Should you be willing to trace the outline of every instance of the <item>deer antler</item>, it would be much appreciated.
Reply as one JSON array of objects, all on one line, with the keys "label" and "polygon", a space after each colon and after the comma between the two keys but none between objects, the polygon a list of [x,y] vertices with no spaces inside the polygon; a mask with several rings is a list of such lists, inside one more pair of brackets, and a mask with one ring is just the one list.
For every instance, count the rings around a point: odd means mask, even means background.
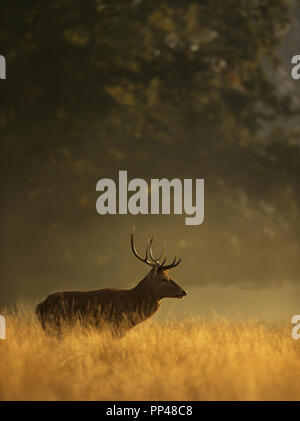
[{"label": "deer antler", "polygon": [[150,241],[149,240],[146,249],[146,254],[145,258],[142,257],[138,254],[136,249],[134,245],[134,237],[135,227],[133,226],[131,234],[131,247],[134,254],[138,259],[152,267],[153,267],[157,264],[154,262],[150,262],[152,261],[148,260],[149,250],[149,245]]},{"label": "deer antler", "polygon": [[[165,252],[166,246],[166,241],[165,243],[162,251],[159,257],[158,258],[154,258],[153,255],[152,247],[153,239],[153,233],[152,235],[149,242],[149,252],[151,260],[156,264],[157,264],[161,265],[162,263],[160,262]],[[164,259],[164,263],[165,261],[167,259]]]},{"label": "deer antler", "polygon": [[[166,257],[164,257],[164,259],[161,263],[161,259],[163,258],[165,252],[166,246],[166,242],[165,244],[162,251],[160,255],[156,260],[153,255],[152,247],[153,239],[153,233],[152,235],[148,241],[147,244],[146,250],[146,254],[145,258],[144,258],[138,254],[136,249],[134,245],[134,238],[135,226],[133,226],[131,234],[131,247],[134,254],[137,258],[151,267],[158,266],[160,267],[160,270],[168,270],[177,266],[181,261],[181,257],[176,263],[176,256],[174,256],[174,259],[172,263],[168,265],[164,265],[166,261]],[[150,257],[150,261],[149,259],[148,257]]]},{"label": "deer antler", "polygon": [[177,266],[178,266],[181,261],[181,258],[179,258],[179,259],[176,263],[176,256],[174,256],[174,258],[173,262],[169,265],[163,266],[162,264],[162,270],[168,270],[173,268]]}]

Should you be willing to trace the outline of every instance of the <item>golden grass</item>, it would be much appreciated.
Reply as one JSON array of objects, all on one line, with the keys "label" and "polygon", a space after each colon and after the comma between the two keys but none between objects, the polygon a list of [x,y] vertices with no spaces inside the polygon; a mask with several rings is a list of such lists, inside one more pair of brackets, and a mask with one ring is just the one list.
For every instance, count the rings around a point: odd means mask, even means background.
[{"label": "golden grass", "polygon": [[6,313],[7,323],[7,340],[0,340],[0,400],[300,400],[300,342],[291,338],[291,324],[265,324],[255,320],[235,321],[217,316],[204,320],[189,320],[160,323],[152,319],[134,328],[122,339],[115,339],[106,334],[91,330],[87,331],[76,329],[65,334],[61,339],[46,336],[39,325],[33,312],[26,309],[16,313],[10,312]]}]

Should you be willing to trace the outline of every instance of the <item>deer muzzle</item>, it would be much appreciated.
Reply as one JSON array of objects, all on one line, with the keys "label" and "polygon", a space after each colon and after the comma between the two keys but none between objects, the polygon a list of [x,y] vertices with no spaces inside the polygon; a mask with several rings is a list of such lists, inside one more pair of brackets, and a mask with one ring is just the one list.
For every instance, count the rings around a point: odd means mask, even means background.
[{"label": "deer muzzle", "polygon": [[187,295],[186,291],[182,290],[177,296],[176,294],[176,298],[182,298]]}]

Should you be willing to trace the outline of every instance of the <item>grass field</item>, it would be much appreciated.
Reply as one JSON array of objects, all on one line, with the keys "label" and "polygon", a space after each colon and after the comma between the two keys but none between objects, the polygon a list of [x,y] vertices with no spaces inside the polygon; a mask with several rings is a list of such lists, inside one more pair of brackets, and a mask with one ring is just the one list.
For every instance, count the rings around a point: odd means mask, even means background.
[{"label": "grass field", "polygon": [[24,307],[15,312],[4,313],[7,320],[7,340],[0,340],[0,400],[300,400],[300,340],[296,341],[291,336],[291,325],[264,323],[255,320],[237,321],[215,315],[204,320],[198,319],[189,319],[181,321],[158,322],[152,319],[136,327],[121,339],[115,339],[106,333],[100,333],[92,330],[84,331],[77,329],[67,332],[61,339],[46,336],[40,327],[32,310]]}]

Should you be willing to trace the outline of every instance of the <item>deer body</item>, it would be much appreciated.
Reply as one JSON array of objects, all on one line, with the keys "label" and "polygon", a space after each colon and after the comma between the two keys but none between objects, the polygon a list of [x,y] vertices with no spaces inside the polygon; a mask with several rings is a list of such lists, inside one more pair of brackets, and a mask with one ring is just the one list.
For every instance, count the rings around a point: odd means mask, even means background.
[{"label": "deer body", "polygon": [[52,325],[58,327],[65,323],[70,324],[78,319],[83,322],[87,322],[98,327],[108,325],[118,329],[124,328],[128,329],[152,316],[158,309],[160,305],[159,300],[155,297],[145,297],[136,287],[130,290],[114,289],[102,289],[94,291],[74,291],[60,292],[49,295],[44,302],[40,303],[37,307],[37,313],[44,329],[50,321],[52,316]]},{"label": "deer body", "polygon": [[[128,290],[107,288],[93,291],[74,291],[58,292],[50,295],[41,303],[37,305],[36,312],[38,317],[44,329],[53,328],[61,328],[64,324],[71,325],[78,321],[85,325],[91,324],[97,327],[102,327],[107,326],[118,332],[123,332],[144,321],[153,315],[159,308],[161,299],[166,297],[175,298],[181,298],[187,293],[169,277],[168,273],[169,269],[177,265],[179,262],[175,264],[175,259],[171,265],[165,266],[159,263],[160,259],[153,259],[151,247],[152,240],[148,243],[146,259],[142,259],[137,254],[133,244],[133,235],[132,233],[131,242],[133,251],[136,257],[153,267],[146,277],[133,288]],[[151,260],[148,260],[148,253],[152,256]]]}]

